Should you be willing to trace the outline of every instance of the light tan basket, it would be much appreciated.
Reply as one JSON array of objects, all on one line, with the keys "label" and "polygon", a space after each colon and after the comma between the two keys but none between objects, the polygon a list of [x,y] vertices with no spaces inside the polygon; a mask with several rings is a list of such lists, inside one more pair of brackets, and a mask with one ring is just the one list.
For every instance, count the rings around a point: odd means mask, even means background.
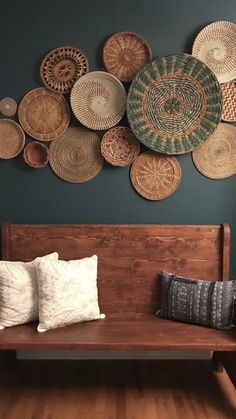
[{"label": "light tan basket", "polygon": [[8,97],[4,97],[0,102],[0,112],[5,116],[14,116],[17,110],[17,105],[16,101],[12,98]]},{"label": "light tan basket", "polygon": [[101,145],[101,150],[102,154],[106,161],[115,166],[121,166],[119,167],[130,165],[137,157],[140,151],[140,144],[130,129],[126,127],[119,126],[112,128],[106,132],[102,138]]},{"label": "light tan basket", "polygon": [[236,127],[225,123],[221,123],[207,141],[198,148],[193,151],[192,154],[193,161],[196,167],[200,173],[209,178],[214,179],[221,179],[226,178],[236,173]]},{"label": "light tan basket", "polygon": [[234,23],[226,21],[216,21],[206,26],[197,36],[194,42],[192,52],[193,55],[202,61],[214,72],[220,83],[227,82],[236,78],[236,26]]},{"label": "light tan basket", "polygon": [[222,120],[229,122],[236,122],[236,81],[232,82],[230,82],[222,84],[221,83],[221,87],[223,98],[223,105]]},{"label": "light tan basket", "polygon": [[176,191],[181,179],[181,168],[176,158],[163,155],[150,151],[146,151],[138,156],[131,167],[130,176],[132,185],[140,195],[149,200],[161,200],[166,198]]},{"label": "light tan basket", "polygon": [[20,125],[14,121],[9,119],[0,119],[0,159],[10,159],[16,157],[22,150],[24,146],[25,142],[25,134]]},{"label": "light tan basket", "polygon": [[122,118],[125,112],[126,102],[126,93],[123,85],[116,77],[108,73],[99,71],[94,71],[82,76],[75,84],[71,92],[71,107],[77,119],[88,128],[96,130],[101,130],[108,129],[116,125]]}]

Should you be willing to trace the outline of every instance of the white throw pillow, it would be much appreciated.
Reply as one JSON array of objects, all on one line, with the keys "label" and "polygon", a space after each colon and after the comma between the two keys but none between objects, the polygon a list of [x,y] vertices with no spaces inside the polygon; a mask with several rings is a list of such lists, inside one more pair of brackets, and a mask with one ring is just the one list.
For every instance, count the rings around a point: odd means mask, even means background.
[{"label": "white throw pillow", "polygon": [[97,263],[98,259],[96,255],[78,260],[65,261],[59,260],[41,260],[37,265],[39,293],[39,324],[37,330],[41,332],[58,327],[60,327],[79,322],[105,318],[105,315],[100,313],[98,302],[97,277]]},{"label": "white throw pillow", "polygon": [[38,289],[37,272],[36,268],[38,261],[43,260],[58,259],[58,253],[54,252],[54,253],[41,257],[37,258],[31,262],[0,261],[0,331],[6,327],[9,327],[29,322],[38,319]]}]

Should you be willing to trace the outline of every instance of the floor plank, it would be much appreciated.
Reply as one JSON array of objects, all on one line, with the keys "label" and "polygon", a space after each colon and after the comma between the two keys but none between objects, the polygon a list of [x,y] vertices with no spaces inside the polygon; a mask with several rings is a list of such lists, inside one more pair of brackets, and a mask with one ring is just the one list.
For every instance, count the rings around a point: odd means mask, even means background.
[{"label": "floor plank", "polygon": [[7,419],[145,419],[236,419],[236,392],[226,374],[219,374],[212,372],[209,361],[133,361],[127,360],[117,361],[100,361],[18,361],[16,369],[0,376],[0,419]]}]

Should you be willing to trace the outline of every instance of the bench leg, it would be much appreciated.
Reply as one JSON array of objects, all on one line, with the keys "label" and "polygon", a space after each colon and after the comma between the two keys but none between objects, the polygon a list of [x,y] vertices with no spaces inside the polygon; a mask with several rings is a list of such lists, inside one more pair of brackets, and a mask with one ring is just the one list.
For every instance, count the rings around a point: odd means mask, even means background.
[{"label": "bench leg", "polygon": [[16,364],[16,351],[12,350],[0,350],[0,374],[4,372],[6,372],[13,369]]},{"label": "bench leg", "polygon": [[218,351],[214,351],[212,357],[212,362],[213,370],[218,373],[223,372],[222,354],[222,352]]},{"label": "bench leg", "polygon": [[236,388],[236,352],[222,352],[221,355],[222,362],[223,366],[225,369],[235,388]]}]

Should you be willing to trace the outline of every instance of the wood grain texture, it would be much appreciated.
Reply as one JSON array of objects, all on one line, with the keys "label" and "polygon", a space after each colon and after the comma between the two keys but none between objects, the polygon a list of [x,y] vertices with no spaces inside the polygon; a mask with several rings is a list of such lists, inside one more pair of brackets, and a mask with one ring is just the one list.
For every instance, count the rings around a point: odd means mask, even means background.
[{"label": "wood grain texture", "polygon": [[236,393],[226,375],[213,373],[209,362],[199,361],[103,361],[97,362],[92,360],[80,362],[28,362],[20,362],[16,371],[0,377],[0,417],[6,419],[118,419],[183,419],[232,419],[236,418]]}]

